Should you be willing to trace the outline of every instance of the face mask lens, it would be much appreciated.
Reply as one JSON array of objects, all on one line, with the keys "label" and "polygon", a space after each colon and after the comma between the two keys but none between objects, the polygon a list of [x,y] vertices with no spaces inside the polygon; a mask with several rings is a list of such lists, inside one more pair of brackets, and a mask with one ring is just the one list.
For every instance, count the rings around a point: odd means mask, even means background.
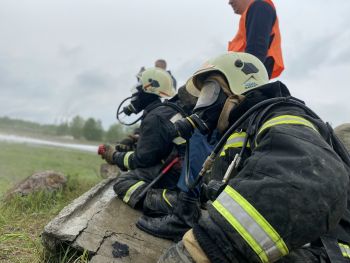
[{"label": "face mask lens", "polygon": [[217,83],[213,82],[207,82],[203,87],[201,91],[196,105],[194,109],[194,113],[197,110],[210,106],[216,102],[219,96],[220,92],[220,87]]},{"label": "face mask lens", "polygon": [[193,111],[193,112],[198,118],[198,122],[201,121],[203,125],[202,126],[206,129],[200,129],[199,126],[201,125],[196,125],[201,131],[203,134],[202,130],[207,132],[208,130],[211,131],[217,126],[217,122],[218,120],[226,100],[227,96],[223,91],[220,86],[217,82],[212,81],[210,82],[206,82],[202,89],[197,103]]}]

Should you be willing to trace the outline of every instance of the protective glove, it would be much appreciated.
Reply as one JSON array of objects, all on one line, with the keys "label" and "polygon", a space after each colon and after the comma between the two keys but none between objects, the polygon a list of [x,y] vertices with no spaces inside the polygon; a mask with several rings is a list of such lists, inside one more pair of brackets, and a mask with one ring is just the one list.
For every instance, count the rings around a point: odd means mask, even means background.
[{"label": "protective glove", "polygon": [[136,143],[138,139],[138,135],[128,135],[127,137],[122,140],[118,143],[116,144],[115,149],[120,152],[125,152],[134,150]]},{"label": "protective glove", "polygon": [[111,145],[107,144],[101,144],[103,145],[99,145],[97,154],[102,156],[100,157],[105,160],[106,160],[107,163],[111,164],[115,164],[114,159],[114,153],[116,152],[115,148]]}]

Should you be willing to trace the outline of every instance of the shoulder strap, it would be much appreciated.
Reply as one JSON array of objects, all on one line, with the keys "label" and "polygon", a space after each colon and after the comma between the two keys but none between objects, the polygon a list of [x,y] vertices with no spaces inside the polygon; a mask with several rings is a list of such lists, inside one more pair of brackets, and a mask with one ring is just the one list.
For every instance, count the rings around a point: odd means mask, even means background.
[{"label": "shoulder strap", "polygon": [[328,256],[331,263],[345,263],[349,261],[342,255],[342,252],[336,239],[331,237],[325,236],[321,236],[320,238],[324,247],[326,250]]}]

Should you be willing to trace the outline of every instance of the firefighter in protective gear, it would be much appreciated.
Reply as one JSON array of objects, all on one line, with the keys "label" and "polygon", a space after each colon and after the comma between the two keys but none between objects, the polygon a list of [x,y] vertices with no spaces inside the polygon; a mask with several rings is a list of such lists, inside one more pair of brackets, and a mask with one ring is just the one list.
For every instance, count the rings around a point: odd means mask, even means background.
[{"label": "firefighter in protective gear", "polygon": [[[207,80],[207,85],[203,87],[202,96],[199,96],[198,100],[191,116],[173,123],[176,129],[183,139],[191,136],[196,128],[204,134],[210,133],[215,129],[222,133],[228,126],[228,114],[231,108],[238,103],[241,98],[239,95],[234,95],[227,85],[225,85],[225,81],[218,72],[231,67],[233,61],[227,61],[226,57],[222,56],[206,63],[203,68],[197,74],[212,71],[214,65],[218,65],[214,73]],[[197,221],[200,213],[198,196],[183,191],[179,194],[177,205],[171,214],[161,218],[152,218],[145,216],[140,218],[136,225],[142,230],[152,235],[176,241],[180,239],[188,229],[192,228]],[[232,77],[228,80],[232,83],[232,86],[241,87],[242,90],[235,92],[238,94],[242,93],[248,87],[253,89],[256,86],[267,83],[268,79],[264,66],[261,63],[257,65],[263,74],[249,74],[246,76],[241,75],[242,78]],[[259,71],[250,61],[253,56],[246,58],[245,64],[240,60],[237,61],[236,72],[242,69],[244,72],[251,73]],[[193,85],[188,84],[188,91],[193,95],[198,95],[198,92]],[[199,78],[195,80],[200,82],[204,80]]]},{"label": "firefighter in protective gear", "polygon": [[[217,124],[226,130],[248,111],[258,104],[272,98],[285,98],[284,103],[272,104],[251,113],[230,135],[211,169],[211,180],[221,181],[231,163],[237,164],[229,172],[227,185],[220,189],[208,206],[208,212],[202,214],[197,224],[185,234],[181,242],[170,248],[158,262],[325,262],[329,262],[322,236],[338,238],[341,244],[338,248],[346,256],[348,236],[345,228],[349,226],[346,206],[349,181],[347,171],[343,161],[328,143],[329,131],[324,123],[299,104],[286,103],[290,94],[286,86],[280,82],[268,83],[267,73],[262,63],[252,55],[232,52],[221,56],[208,62],[202,69],[195,73],[189,82],[189,90],[195,89],[199,97],[198,101],[202,101],[209,106],[216,100],[212,94],[218,93],[217,87],[229,93],[223,111],[218,115]],[[229,103],[231,97],[236,103]],[[239,162],[234,161],[240,158]]]},{"label": "firefighter in protective gear", "polygon": [[[137,113],[143,111],[138,140],[134,151],[117,151],[115,148],[111,147],[106,151],[99,154],[111,164],[117,165],[120,169],[127,172],[120,175],[116,181],[114,189],[119,198],[132,207],[139,205],[142,206],[143,200],[140,200],[138,196],[142,191],[159,173],[163,166],[172,161],[175,157],[183,155],[184,149],[184,141],[180,138],[173,138],[172,131],[168,128],[173,126],[172,121],[179,117],[177,112],[173,109],[168,107],[162,106],[160,98],[173,97],[175,93],[171,76],[165,70],[157,68],[151,68],[142,72],[139,84],[134,92],[130,105],[126,107],[133,113]],[[176,189],[177,182],[181,169],[181,165],[177,162],[154,187],[159,188]]]}]

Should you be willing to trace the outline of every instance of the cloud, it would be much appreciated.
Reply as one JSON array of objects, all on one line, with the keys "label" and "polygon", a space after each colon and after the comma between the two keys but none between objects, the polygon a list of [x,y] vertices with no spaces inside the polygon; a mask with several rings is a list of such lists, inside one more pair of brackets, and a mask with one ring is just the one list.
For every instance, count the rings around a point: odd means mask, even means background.
[{"label": "cloud", "polygon": [[76,83],[75,85],[81,88],[83,88],[88,92],[90,92],[94,90],[100,90],[105,88],[108,87],[108,81],[109,83],[111,79],[113,79],[110,75],[100,72],[97,70],[86,70],[86,71],[79,73],[76,77]]},{"label": "cloud", "polygon": [[325,120],[335,125],[338,125],[342,123],[350,123],[350,118],[349,89],[346,80],[350,68],[349,64],[341,64],[330,66],[325,64],[316,71],[310,73],[308,78],[291,78],[284,81],[290,90],[293,96],[301,99]]},{"label": "cloud", "polygon": [[72,58],[79,56],[83,51],[83,49],[81,45],[68,46],[63,44],[59,47],[59,52],[58,50],[59,55],[65,58]]},{"label": "cloud", "polygon": [[[157,58],[162,57],[167,60],[169,68],[181,85],[208,59],[226,51],[227,41],[233,37],[238,26],[238,16],[234,15],[231,8],[224,2],[193,0],[165,1],[151,0],[137,3],[125,1],[63,0],[44,1],[40,0],[27,0],[19,9],[14,0],[2,0],[0,12],[2,39],[0,43],[0,114],[47,123],[69,119],[76,115],[101,119],[105,126],[115,122],[115,111],[119,103],[130,94],[130,89],[136,83],[135,75],[141,66],[151,67]],[[286,68],[282,78],[295,95],[305,100],[333,122],[346,121],[348,114],[338,114],[348,110],[350,92],[346,85],[350,67],[350,30],[348,26],[350,19],[347,13],[350,7],[350,0],[340,0],[337,4],[324,0],[311,0],[303,2],[303,8],[294,2],[275,0],[280,18]]]}]

